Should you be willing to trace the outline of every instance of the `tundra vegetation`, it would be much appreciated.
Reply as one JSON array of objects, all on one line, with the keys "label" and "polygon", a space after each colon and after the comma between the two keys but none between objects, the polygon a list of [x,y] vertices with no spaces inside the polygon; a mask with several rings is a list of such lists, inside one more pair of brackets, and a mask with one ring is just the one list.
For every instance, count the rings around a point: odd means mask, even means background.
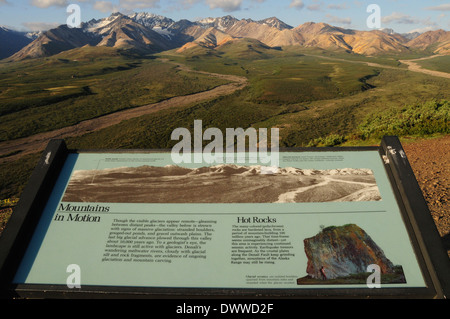
[{"label": "tundra vegetation", "polygon": [[[230,82],[207,74],[209,72],[242,76],[248,78],[248,85],[240,91],[178,108],[165,109],[80,136],[66,139],[69,148],[171,148],[177,141],[171,141],[171,132],[181,126],[193,130],[194,120],[202,119],[204,128],[215,127],[224,131],[228,128],[280,128],[280,147],[356,145],[377,145],[383,135],[394,134],[402,137],[435,136],[449,133],[450,80],[407,70],[400,60],[405,59],[405,55],[383,55],[372,57],[338,51],[296,47],[271,48],[260,46],[252,41],[239,41],[213,50],[199,47],[179,53],[174,50],[143,56],[107,47],[87,47],[71,50],[49,57],[16,62],[0,63],[0,142],[21,138],[75,124],[81,121],[179,96],[202,92]],[[1,161],[1,159],[15,154],[1,154],[0,158],[0,198],[18,198],[40,156],[39,152],[23,156],[15,161]],[[448,57],[440,57],[421,61],[421,65],[440,71],[447,71]],[[180,70],[177,63],[187,67]],[[408,58],[422,57],[414,54]]]}]

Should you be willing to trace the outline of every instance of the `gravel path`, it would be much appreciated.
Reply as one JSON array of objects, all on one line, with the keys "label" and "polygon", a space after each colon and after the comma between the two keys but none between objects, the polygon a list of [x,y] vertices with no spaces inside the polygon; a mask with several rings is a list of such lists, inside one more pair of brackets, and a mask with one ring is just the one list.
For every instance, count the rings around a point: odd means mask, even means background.
[{"label": "gravel path", "polygon": [[432,56],[418,59],[410,60],[400,60],[398,61],[402,63],[408,65],[408,70],[415,72],[418,72],[430,75],[439,77],[448,78],[450,79],[450,73],[443,72],[426,69],[422,68],[419,64],[416,63],[416,61],[421,61],[430,59],[441,56],[443,55],[434,55],[436,56]]},{"label": "gravel path", "polygon": [[433,219],[450,257],[450,174],[450,134],[444,137],[409,143],[402,143],[419,185],[428,204]]}]

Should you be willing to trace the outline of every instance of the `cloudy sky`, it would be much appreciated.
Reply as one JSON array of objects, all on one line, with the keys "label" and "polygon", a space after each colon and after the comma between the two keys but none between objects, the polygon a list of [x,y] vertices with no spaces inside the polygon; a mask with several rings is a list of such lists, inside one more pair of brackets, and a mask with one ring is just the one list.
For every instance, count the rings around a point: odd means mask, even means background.
[{"label": "cloudy sky", "polygon": [[115,0],[111,1],[93,0],[0,0],[0,25],[19,30],[37,30],[48,29],[61,24],[65,24],[68,16],[67,9],[68,4],[78,4],[81,9],[81,21],[87,21],[107,17],[113,12],[119,11],[125,14],[136,12],[149,12],[165,16],[177,21],[181,19],[188,19],[192,21],[202,18],[231,15],[239,19],[246,18],[258,20],[274,16],[294,27],[306,22],[323,22],[342,27],[361,30],[368,30],[367,20],[373,11],[367,12],[369,4],[376,4],[381,10],[381,28],[391,28],[400,33],[441,29],[450,30],[450,2],[441,0],[334,0],[330,1],[314,0]]}]

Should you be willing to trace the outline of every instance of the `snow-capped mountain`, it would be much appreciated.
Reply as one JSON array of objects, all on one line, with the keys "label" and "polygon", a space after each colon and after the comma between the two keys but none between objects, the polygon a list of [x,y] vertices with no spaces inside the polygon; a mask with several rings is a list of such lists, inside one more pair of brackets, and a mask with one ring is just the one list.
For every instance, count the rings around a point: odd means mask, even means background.
[{"label": "snow-capped mountain", "polygon": [[270,26],[271,27],[276,28],[280,30],[289,29],[293,29],[293,27],[287,24],[275,17],[270,17],[272,18],[268,18],[258,21],[257,23]]},{"label": "snow-capped mountain", "polygon": [[150,13],[142,12],[138,13],[135,13],[131,15],[127,16],[131,19],[136,22],[141,24],[146,27],[148,27],[154,29],[169,30],[176,27],[173,26],[177,23],[175,21],[169,18],[163,16]]},{"label": "snow-capped mountain", "polygon": [[[388,29],[383,30],[363,31],[339,28],[325,23],[308,22],[293,28],[275,17],[255,21],[251,19],[237,19],[229,15],[216,18],[207,18],[196,21],[182,20],[176,21],[163,16],[142,12],[129,15],[117,13],[103,19],[93,20],[83,23],[80,28],[70,28],[65,25],[38,34],[14,35],[22,40],[18,46],[10,45],[10,51],[3,53],[3,56],[16,52],[10,59],[19,60],[52,55],[67,50],[87,45],[96,46],[106,46],[124,49],[132,49],[144,53],[149,53],[178,48],[191,48],[197,46],[204,46],[210,49],[235,39],[253,39],[268,47],[298,46],[311,47],[316,47],[328,50],[342,49],[351,52],[366,55],[374,55],[387,52],[394,53],[408,52],[411,48],[424,50],[430,48],[437,52],[446,54],[449,50],[448,40],[450,32],[442,30],[430,31],[422,42],[420,36],[412,35],[405,36]],[[1,28],[0,32],[5,33],[5,28]],[[218,37],[227,41],[219,41]],[[211,37],[216,38],[211,41]]]}]

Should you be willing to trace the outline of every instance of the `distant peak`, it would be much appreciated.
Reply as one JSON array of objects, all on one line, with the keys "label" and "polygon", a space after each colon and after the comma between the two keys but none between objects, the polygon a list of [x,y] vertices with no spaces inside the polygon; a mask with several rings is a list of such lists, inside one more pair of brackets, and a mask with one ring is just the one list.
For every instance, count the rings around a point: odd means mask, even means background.
[{"label": "distant peak", "polygon": [[396,32],[391,28],[381,28],[383,29],[379,29],[377,30],[385,33],[388,34],[396,34]]},{"label": "distant peak", "polygon": [[432,30],[425,32],[427,33],[431,33],[442,34],[448,32],[442,29],[437,29],[439,30]]},{"label": "distant peak", "polygon": [[272,27],[274,27],[281,30],[286,29],[292,29],[293,27],[289,25],[277,18],[278,17],[273,16],[273,17],[268,18],[258,21],[258,23],[260,23],[268,25]]},{"label": "distant peak", "polygon": [[127,16],[133,19],[139,19],[137,20],[146,19],[165,20],[170,20],[172,19],[163,16],[152,13],[146,12],[142,12],[136,13],[136,12]]},{"label": "distant peak", "polygon": [[337,28],[323,22],[317,22],[319,23],[313,22],[305,22],[297,27],[296,29],[304,30],[308,30],[314,32],[319,32],[322,30],[326,29],[328,30]]},{"label": "distant peak", "polygon": [[103,19],[97,20],[92,19],[95,21],[114,21],[120,18],[128,18],[128,17],[119,12],[114,12],[108,17]]},{"label": "distant peak", "polygon": [[305,26],[316,26],[323,27],[330,26],[329,24],[322,22],[315,22],[309,21],[311,22],[307,22],[302,25]]},{"label": "distant peak", "polygon": [[227,16],[222,17],[222,19],[228,19],[237,20],[234,16],[230,15],[225,15]]},{"label": "distant peak", "polygon": [[204,21],[209,21],[226,20],[239,20],[237,19],[233,16],[229,15],[225,15],[227,16],[217,17],[209,17],[198,20],[199,22]]}]

